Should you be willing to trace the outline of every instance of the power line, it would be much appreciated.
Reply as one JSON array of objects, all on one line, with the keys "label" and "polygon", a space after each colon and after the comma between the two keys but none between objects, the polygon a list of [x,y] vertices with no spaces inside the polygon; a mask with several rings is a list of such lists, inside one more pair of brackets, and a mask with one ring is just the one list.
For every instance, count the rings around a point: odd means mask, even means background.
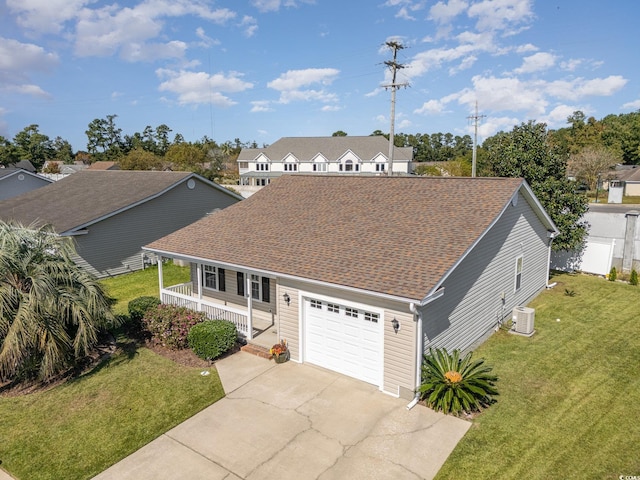
[{"label": "power line", "polygon": [[383,62],[392,70],[392,79],[391,83],[387,85],[382,85],[386,89],[391,89],[391,106],[390,123],[389,146],[389,164],[388,175],[393,175],[393,170],[394,137],[395,112],[396,90],[401,87],[406,87],[410,84],[406,82],[402,83],[396,83],[396,72],[406,66],[397,62],[397,51],[406,48],[401,44],[394,41],[388,41],[384,44],[389,48],[393,50],[393,60]]}]

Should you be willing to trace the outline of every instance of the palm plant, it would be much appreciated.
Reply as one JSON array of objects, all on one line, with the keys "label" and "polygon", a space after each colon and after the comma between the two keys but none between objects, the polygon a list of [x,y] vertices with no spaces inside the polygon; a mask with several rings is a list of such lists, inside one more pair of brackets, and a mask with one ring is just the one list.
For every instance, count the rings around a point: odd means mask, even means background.
[{"label": "palm plant", "polygon": [[116,320],[111,311],[111,301],[99,283],[89,274],[74,263],[75,248],[71,239],[57,236],[51,227],[32,228],[13,223],[0,222],[0,379],[7,380],[34,378],[45,381],[75,364],[87,355],[97,343],[99,331]]},{"label": "palm plant", "polygon": [[422,382],[418,390],[422,399],[429,407],[446,414],[451,413],[458,415],[463,411],[468,412],[480,409],[492,403],[494,395],[499,395],[495,386],[498,378],[490,373],[492,368],[484,365],[484,360],[473,360],[471,351],[461,359],[459,350],[454,350],[451,355],[444,349],[430,349],[428,354],[424,355],[422,370]]}]

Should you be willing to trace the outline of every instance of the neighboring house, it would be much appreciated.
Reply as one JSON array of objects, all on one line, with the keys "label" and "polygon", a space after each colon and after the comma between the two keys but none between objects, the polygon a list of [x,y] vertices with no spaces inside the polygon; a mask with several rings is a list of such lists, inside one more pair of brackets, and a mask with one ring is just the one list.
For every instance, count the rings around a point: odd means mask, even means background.
[{"label": "neighboring house", "polygon": [[0,201],[49,185],[53,181],[44,177],[21,168],[9,168],[0,169]]},{"label": "neighboring house", "polygon": [[28,160],[21,160],[16,163],[12,165],[11,165],[7,168],[11,168],[22,169],[32,173],[36,173],[36,169],[34,165]]},{"label": "neighboring house", "polygon": [[410,398],[419,382],[422,353],[430,347],[471,350],[494,331],[516,306],[526,304],[548,285],[550,243],[558,231],[524,180],[513,178],[454,178],[402,176],[286,175],[240,203],[216,213],[144,247],[162,257],[192,262],[192,282],[175,286],[164,286],[160,271],[161,293],[164,303],[177,303],[206,311],[210,317],[232,320],[249,341],[270,345],[281,339],[287,339],[293,361],[311,363],[372,383],[388,394]]},{"label": "neighboring house", "polygon": [[614,266],[618,272],[629,273],[633,269],[640,270],[640,223],[637,219],[640,215],[640,205],[618,204],[599,204],[591,203],[588,212],[584,214],[584,219],[589,225],[589,231],[585,241],[585,249],[579,254],[563,251],[553,253],[551,259],[552,268],[564,271],[581,271],[587,273],[602,275],[607,275]]},{"label": "neighboring house", "polygon": [[93,163],[87,167],[87,170],[119,170],[120,168],[118,164],[118,163],[111,161],[98,161]]},{"label": "neighboring house", "polygon": [[5,221],[14,220],[26,225],[33,224],[51,224],[57,233],[63,236],[74,236],[78,254],[77,263],[97,277],[102,277],[124,273],[143,268],[150,256],[142,251],[142,246],[183,227],[218,209],[225,208],[239,201],[241,197],[195,174],[187,172],[109,171],[85,171],[74,174],[40,189],[0,202],[0,218]]},{"label": "neighboring house", "polygon": [[[241,190],[251,192],[269,184],[271,180],[285,174],[297,173],[318,174],[334,173],[345,174],[383,174],[389,170],[389,142],[384,136],[337,136],[335,137],[284,137],[265,148],[250,149],[246,148],[242,149],[237,160],[239,169]],[[413,151],[411,147],[394,147],[393,173],[410,173]]]},{"label": "neighboring house", "polygon": [[64,162],[55,160],[57,161],[46,161],[43,166],[43,171],[49,171],[57,166],[59,173],[41,173],[41,175],[56,181],[60,180],[68,176],[79,172],[87,169],[88,165],[85,164],[81,161],[76,161],[72,164],[65,164]]},{"label": "neighboring house", "polygon": [[624,196],[640,196],[640,168],[636,165],[629,166],[625,165],[623,166],[618,166],[614,174],[614,178],[620,182],[624,188]]}]

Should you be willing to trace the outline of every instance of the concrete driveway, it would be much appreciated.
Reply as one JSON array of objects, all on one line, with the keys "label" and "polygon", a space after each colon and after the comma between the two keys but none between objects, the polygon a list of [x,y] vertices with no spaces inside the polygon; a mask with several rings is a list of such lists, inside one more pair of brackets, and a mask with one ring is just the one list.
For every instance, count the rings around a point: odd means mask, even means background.
[{"label": "concrete driveway", "polygon": [[289,362],[280,365],[244,352],[238,352],[216,364],[227,396],[150,443],[96,477],[100,480],[197,479],[217,480],[277,478],[283,480],[366,478],[371,479],[428,479],[433,477],[470,426],[469,422],[434,412],[421,406],[406,410],[406,401],[386,396],[371,385],[316,367]]}]

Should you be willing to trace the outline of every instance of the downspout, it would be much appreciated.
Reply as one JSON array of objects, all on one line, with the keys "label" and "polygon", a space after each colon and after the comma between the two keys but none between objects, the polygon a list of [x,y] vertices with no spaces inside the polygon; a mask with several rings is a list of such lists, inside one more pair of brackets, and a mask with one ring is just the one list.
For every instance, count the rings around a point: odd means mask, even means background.
[{"label": "downspout", "polygon": [[547,265],[546,286],[547,290],[556,286],[557,282],[552,283],[554,284],[549,284],[550,272],[550,268],[552,245],[553,240],[558,234],[558,232],[548,232],[549,243],[548,246],[548,258]]},{"label": "downspout", "polygon": [[413,302],[409,304],[409,309],[416,317],[416,327],[417,331],[416,340],[416,369],[415,376],[416,392],[414,397],[410,403],[405,407],[409,410],[413,408],[419,401],[420,395],[417,389],[421,382],[421,368],[423,353],[422,326],[422,314]]}]

